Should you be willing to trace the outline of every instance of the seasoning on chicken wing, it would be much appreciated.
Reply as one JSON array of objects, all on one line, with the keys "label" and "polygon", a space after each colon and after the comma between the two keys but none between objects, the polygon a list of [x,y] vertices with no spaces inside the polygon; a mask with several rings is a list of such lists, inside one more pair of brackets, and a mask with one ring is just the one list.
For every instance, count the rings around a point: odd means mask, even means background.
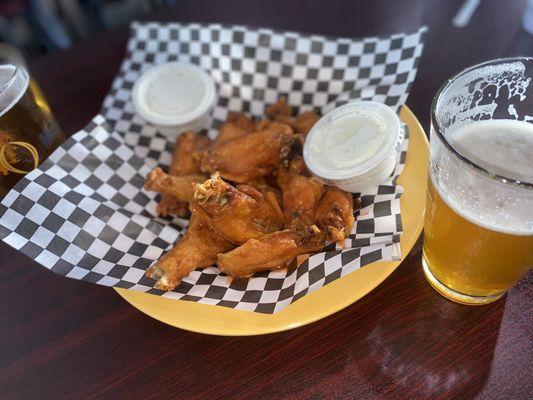
[{"label": "seasoning on chicken wing", "polygon": [[290,229],[279,231],[262,236],[256,239],[250,239],[240,246],[226,253],[218,254],[218,265],[221,271],[233,277],[240,278],[251,277],[255,272],[279,268],[299,255],[318,251],[323,248],[325,241],[325,234],[317,228],[315,224],[304,230],[300,230]]},{"label": "seasoning on chicken wing", "polygon": [[264,194],[248,185],[240,185],[236,188],[224,181],[217,175],[201,184],[196,184],[193,198],[191,202],[191,211],[207,222],[212,229],[227,240],[237,244],[242,243],[251,238],[259,237],[266,234],[283,228],[283,215],[274,194]]},{"label": "seasoning on chicken wing", "polygon": [[217,259],[217,254],[228,251],[235,246],[219,236],[203,221],[193,213],[190,220],[188,228],[185,234],[172,249],[165,254],[153,265],[148,268],[146,272],[146,276],[157,280],[155,287],[159,289],[168,291],[173,289],[181,283],[182,278],[186,276],[191,272],[197,269],[207,267],[214,264]]},{"label": "seasoning on chicken wing", "polygon": [[287,228],[306,228],[314,224],[314,216],[316,208],[324,191],[323,184],[314,178],[307,175],[307,171],[302,156],[296,156],[290,162],[288,168],[280,167],[277,172],[278,184],[282,191],[283,207],[286,225]]},{"label": "seasoning on chicken wing", "polygon": [[[199,162],[193,158],[193,152],[201,150],[208,146],[210,141],[206,136],[199,135],[193,132],[184,132],[178,138],[175,145],[173,153],[172,160],[169,170],[169,175],[180,176],[198,174],[201,172]],[[188,213],[188,203],[181,201],[170,195],[162,195],[161,199],[157,207],[157,213],[162,216],[166,216],[170,214],[174,214],[184,218]]]},{"label": "seasoning on chicken wing", "polygon": [[313,111],[308,111],[298,115],[292,122],[291,125],[295,133],[300,133],[304,135],[304,136],[308,134],[311,129],[320,118],[318,114]]},{"label": "seasoning on chicken wing", "polygon": [[193,195],[193,184],[204,181],[206,177],[203,175],[172,176],[163,172],[161,168],[156,168],[148,174],[145,183],[145,189],[154,191],[174,197],[176,200],[189,203]]},{"label": "seasoning on chicken wing", "polygon": [[318,226],[327,233],[327,239],[332,242],[342,242],[350,233],[355,221],[353,213],[353,197],[351,194],[334,187],[329,187],[320,202],[316,210],[315,217]]},{"label": "seasoning on chicken wing", "polygon": [[280,123],[275,129],[271,128],[258,132],[248,134],[238,139],[223,144],[215,148],[209,149],[203,157],[201,165],[202,171],[209,173],[218,172],[224,178],[239,183],[243,183],[259,179],[269,174],[277,167],[281,160],[285,148],[290,145],[291,141],[295,136],[289,126]]}]

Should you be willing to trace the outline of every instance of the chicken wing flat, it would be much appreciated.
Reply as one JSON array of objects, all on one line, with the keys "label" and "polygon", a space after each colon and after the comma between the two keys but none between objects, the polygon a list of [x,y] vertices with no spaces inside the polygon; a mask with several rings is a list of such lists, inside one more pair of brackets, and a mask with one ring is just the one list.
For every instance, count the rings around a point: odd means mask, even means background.
[{"label": "chicken wing flat", "polygon": [[[211,141],[205,136],[199,135],[193,132],[184,132],[178,138],[175,145],[173,153],[172,160],[169,170],[169,175],[181,176],[199,174],[201,171],[199,162],[193,158],[193,153],[207,147]],[[184,218],[188,213],[188,203],[181,201],[170,195],[162,195],[161,199],[157,207],[157,213],[162,216],[166,216],[170,214],[174,214]]]},{"label": "chicken wing flat", "polygon": [[174,176],[164,173],[160,167],[156,168],[148,174],[145,183],[145,189],[155,191],[162,194],[171,196],[179,201],[189,203],[193,195],[193,184],[204,181],[206,177],[205,175],[200,175]]},{"label": "chicken wing flat", "polygon": [[218,175],[200,184],[196,184],[193,198],[191,202],[191,211],[200,217],[218,234],[227,240],[236,244],[240,244],[251,238],[259,237],[268,233],[282,229],[283,225],[283,215],[274,194],[264,194],[247,185],[240,185],[236,188],[224,181]]},{"label": "chicken wing flat", "polygon": [[216,262],[218,253],[227,252],[235,246],[219,236],[200,218],[192,214],[190,219],[189,226],[185,234],[175,246],[158,260],[155,264],[149,267],[146,272],[147,277],[157,280],[155,287],[159,289],[168,291],[173,289],[181,283],[182,278],[186,276],[191,272],[197,269],[208,267]]},{"label": "chicken wing flat", "polygon": [[221,271],[233,277],[240,278],[244,278],[252,276],[256,272],[279,268],[299,255],[318,251],[323,248],[325,241],[325,234],[314,225],[305,230],[298,230],[290,229],[279,231],[262,236],[256,239],[250,239],[240,246],[226,253],[218,254],[218,265]]},{"label": "chicken wing flat", "polygon": [[351,194],[334,187],[329,187],[320,202],[316,210],[315,217],[318,226],[327,233],[327,240],[334,242],[342,242],[350,233],[355,221],[353,213],[353,197]]},{"label": "chicken wing flat", "polygon": [[225,179],[240,183],[244,183],[259,179],[269,174],[277,167],[281,160],[285,148],[289,146],[294,135],[291,128],[286,125],[280,124],[274,129],[270,128],[259,132],[251,133],[207,151],[202,160],[201,167],[203,171],[208,173],[219,172],[221,176]]},{"label": "chicken wing flat", "polygon": [[220,128],[217,136],[213,142],[211,147],[215,148],[223,144],[234,140],[242,137],[247,134],[255,131],[255,125],[252,120],[241,113],[230,112],[226,121]]},{"label": "chicken wing flat", "polygon": [[309,111],[298,115],[292,122],[291,125],[295,133],[300,133],[304,135],[304,136],[308,134],[311,129],[320,118],[318,114],[313,111]]},{"label": "chicken wing flat", "polygon": [[278,184],[282,192],[282,201],[285,219],[286,227],[300,229],[307,228],[315,223],[314,220],[315,210],[323,194],[324,190],[323,184],[314,178],[307,175],[305,164],[301,156],[297,156],[291,160],[288,168],[281,167],[277,172]]}]

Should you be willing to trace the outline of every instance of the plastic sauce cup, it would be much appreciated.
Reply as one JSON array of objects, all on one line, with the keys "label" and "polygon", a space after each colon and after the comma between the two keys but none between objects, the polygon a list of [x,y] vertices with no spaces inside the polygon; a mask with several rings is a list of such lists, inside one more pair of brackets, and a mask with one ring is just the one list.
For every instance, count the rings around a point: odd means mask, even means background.
[{"label": "plastic sauce cup", "polygon": [[391,175],[396,165],[399,149],[399,145],[403,139],[403,134],[399,118],[393,110],[382,103],[371,101],[354,101],[337,108],[328,113],[317,122],[308,134],[304,146],[304,160],[311,173],[325,184],[336,186],[348,192],[360,193],[377,186]]},{"label": "plastic sauce cup", "polygon": [[209,121],[209,115],[215,103],[216,97],[216,91],[213,79],[202,69],[195,65],[178,62],[169,62],[151,68],[144,72],[136,82],[132,92],[132,99],[135,110],[143,119],[156,126],[165,133],[171,136],[187,130],[198,130],[206,127]]}]

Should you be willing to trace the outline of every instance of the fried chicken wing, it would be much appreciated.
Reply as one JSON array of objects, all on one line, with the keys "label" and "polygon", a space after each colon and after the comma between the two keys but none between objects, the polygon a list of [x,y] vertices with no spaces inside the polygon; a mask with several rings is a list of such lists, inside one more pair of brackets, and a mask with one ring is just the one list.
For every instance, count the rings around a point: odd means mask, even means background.
[{"label": "fried chicken wing", "polygon": [[147,277],[157,280],[155,287],[159,289],[168,291],[173,289],[181,283],[182,278],[186,276],[191,272],[197,269],[207,267],[214,264],[217,259],[217,254],[229,251],[235,246],[219,236],[200,218],[192,213],[188,228],[185,234],[173,248],[164,255],[153,265],[148,268],[146,272]]},{"label": "fried chicken wing", "polygon": [[220,128],[217,136],[213,142],[211,147],[215,148],[223,144],[239,138],[247,134],[255,131],[255,125],[253,121],[242,113],[230,112],[226,121]]},{"label": "fried chicken wing", "polygon": [[190,202],[193,195],[193,184],[204,181],[207,176],[198,174],[197,175],[177,176],[172,176],[163,172],[161,168],[156,168],[148,174],[145,183],[145,189],[155,191],[165,195],[169,195],[181,202]]},{"label": "fried chicken wing", "polygon": [[313,111],[309,111],[298,115],[292,122],[291,125],[295,133],[300,133],[304,135],[307,135],[311,129],[320,118],[318,114]]},{"label": "fried chicken wing", "polygon": [[314,216],[316,208],[324,191],[323,184],[314,178],[307,175],[307,171],[302,156],[296,156],[291,161],[288,168],[280,167],[277,172],[278,184],[282,192],[282,200],[286,226],[288,228],[303,228],[308,227],[314,224]]},{"label": "fried chicken wing", "polygon": [[[200,163],[194,159],[193,154],[195,151],[199,151],[207,147],[210,142],[207,137],[189,131],[181,134],[178,138],[175,145],[173,153],[172,160],[169,170],[169,175],[181,176],[197,174],[201,172],[200,167]],[[187,215],[188,211],[188,203],[181,201],[170,195],[162,195],[157,208],[158,215],[165,216],[173,214],[183,217]]]},{"label": "fried chicken wing", "polygon": [[218,255],[218,265],[221,271],[233,277],[240,278],[244,278],[252,276],[255,272],[279,268],[299,255],[318,251],[323,248],[325,241],[325,234],[314,225],[305,230],[300,230],[290,229],[279,231],[262,236],[256,239],[252,238],[233,250]]},{"label": "fried chicken wing", "polygon": [[251,238],[258,237],[283,228],[283,215],[274,194],[264,194],[250,186],[240,185],[236,188],[224,181],[218,175],[200,184],[196,184],[193,198],[191,202],[191,210],[202,218],[216,232],[227,240],[237,244],[242,243]]},{"label": "fried chicken wing", "polygon": [[287,104],[285,97],[280,97],[278,101],[271,105],[266,107],[265,112],[268,119],[290,124],[292,118],[291,118],[293,111],[292,107]]},{"label": "fried chicken wing", "polygon": [[247,186],[251,186],[259,191],[264,194],[270,193],[275,196],[278,205],[282,204],[281,192],[277,185],[276,181],[274,176],[270,175],[266,177],[259,180],[254,181],[245,183]]},{"label": "fried chicken wing", "polygon": [[[282,267],[299,255],[322,250],[328,240],[342,243],[350,232],[354,223],[352,195],[336,188],[324,188],[323,184],[311,176],[305,165],[302,155],[304,138],[321,116],[310,110],[294,117],[294,110],[282,96],[275,104],[265,107],[265,119],[256,120],[239,113],[230,112],[216,139],[211,142],[205,137],[189,132],[183,133],[177,141],[168,175],[158,167],[148,174],[144,188],[163,194],[157,210],[161,216],[171,213],[183,216],[190,210],[191,217],[187,231],[178,243],[145,272],[147,276],[156,280],[155,288],[172,291],[191,271],[217,263],[221,271],[235,278],[251,277],[255,272]],[[214,174],[207,180],[206,174]]]},{"label": "fried chicken wing", "polygon": [[318,226],[327,233],[327,240],[334,242],[342,242],[350,233],[355,221],[353,213],[353,197],[351,194],[334,187],[329,187],[320,202],[316,210],[315,217]]},{"label": "fried chicken wing", "polygon": [[290,122],[288,123],[272,120],[266,119],[262,119],[255,122],[255,131],[258,132],[263,130],[272,129],[278,129],[283,126],[285,125],[289,125],[290,127]]},{"label": "fried chicken wing", "polygon": [[271,128],[258,132],[248,134],[238,139],[223,144],[218,147],[209,149],[203,157],[201,165],[202,171],[209,173],[218,172],[224,178],[239,183],[243,183],[259,179],[269,174],[277,167],[281,160],[286,147],[289,146],[294,135],[291,128],[287,125],[279,124],[275,129]]}]

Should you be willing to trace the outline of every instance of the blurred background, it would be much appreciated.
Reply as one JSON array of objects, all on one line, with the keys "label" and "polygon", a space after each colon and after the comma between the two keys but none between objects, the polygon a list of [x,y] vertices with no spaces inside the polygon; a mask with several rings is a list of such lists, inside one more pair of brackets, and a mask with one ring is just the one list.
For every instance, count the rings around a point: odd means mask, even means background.
[{"label": "blurred background", "polygon": [[148,13],[156,11],[162,7],[175,5],[176,0],[0,0],[0,41],[12,44],[21,50],[26,58],[34,58],[44,54],[68,48],[74,43],[91,37],[100,32],[114,29],[126,25],[130,21]]},{"label": "blurred background", "polygon": [[[184,0],[0,0],[0,41],[17,47],[28,61],[46,54],[66,49],[77,42],[89,39],[97,34],[122,27],[135,19],[141,19],[166,7],[172,7],[183,10],[183,15],[187,17],[187,10],[195,7],[190,5],[197,2]],[[479,8],[489,7],[493,1],[481,0],[447,0],[443,2],[409,0],[396,2],[395,7],[382,7],[384,2],[378,2],[377,6],[372,4],[364,5],[365,9],[373,9],[378,12],[388,14],[390,9],[395,11],[388,16],[392,19],[405,20],[405,14],[410,14],[415,21],[421,10],[426,9],[430,6],[435,14],[439,14],[439,4],[447,3],[446,9],[452,4],[457,10],[450,22],[450,27],[463,28],[469,25]],[[523,9],[522,17],[520,22],[524,31],[533,34],[533,0],[519,0],[498,0],[502,5],[508,3],[511,8],[519,7]],[[242,9],[243,2],[225,1],[218,2],[231,9],[240,3],[238,7]],[[293,7],[290,0],[278,4],[280,13]],[[264,10],[260,2],[249,1],[259,13]],[[499,17],[494,14],[494,20],[486,23],[497,23]],[[405,5],[402,12],[398,10],[398,5]],[[207,14],[210,9],[209,4],[205,4]],[[265,7],[267,15],[272,7]],[[307,3],[313,8],[314,0]],[[292,2],[299,5],[303,2]]]},{"label": "blurred background", "polygon": [[337,36],[358,37],[381,35],[415,30],[424,25],[430,27],[425,39],[425,46],[408,103],[425,127],[429,127],[429,107],[433,96],[444,81],[467,66],[498,57],[533,56],[533,0],[287,0],[281,1],[245,0],[0,0],[0,63],[7,61],[25,63],[45,94],[57,119],[67,134],[75,132],[97,113],[124,56],[129,32],[129,23],[133,20],[141,20],[238,24]]}]

